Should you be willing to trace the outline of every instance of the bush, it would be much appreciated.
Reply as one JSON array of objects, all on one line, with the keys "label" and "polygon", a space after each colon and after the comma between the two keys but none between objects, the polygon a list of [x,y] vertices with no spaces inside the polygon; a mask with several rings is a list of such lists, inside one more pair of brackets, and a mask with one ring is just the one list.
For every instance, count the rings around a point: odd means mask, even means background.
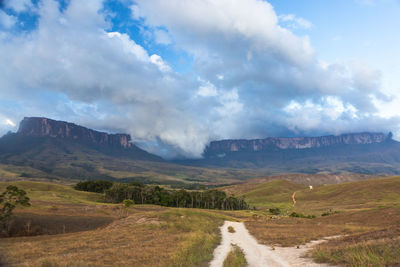
[{"label": "bush", "polygon": [[276,215],[280,215],[281,214],[281,210],[278,208],[270,208],[269,211],[271,214]]},{"label": "bush", "polygon": [[334,211],[330,210],[330,211],[325,212],[320,215],[322,216],[327,216],[339,213],[338,211]]},{"label": "bush", "polygon": [[134,205],[134,201],[129,199],[124,199],[126,200],[122,200],[124,201],[122,202],[124,206],[128,208],[129,207],[133,205]]},{"label": "bush", "polygon": [[288,216],[293,217],[299,218],[303,218],[312,219],[317,217],[314,215],[307,215],[300,213],[293,212]]}]

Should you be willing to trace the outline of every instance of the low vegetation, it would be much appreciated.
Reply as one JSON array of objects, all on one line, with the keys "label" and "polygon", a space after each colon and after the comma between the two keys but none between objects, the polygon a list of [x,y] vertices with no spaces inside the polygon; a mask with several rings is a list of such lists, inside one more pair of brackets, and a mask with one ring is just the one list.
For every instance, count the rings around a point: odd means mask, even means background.
[{"label": "low vegetation", "polygon": [[236,245],[232,245],[232,248],[230,252],[225,260],[223,264],[223,267],[245,267],[247,266],[247,262],[245,258],[245,256],[241,248]]},{"label": "low vegetation", "polygon": [[271,214],[276,215],[280,215],[281,214],[281,210],[278,208],[270,208],[269,211]]},{"label": "low vegetation", "polygon": [[298,218],[303,218],[312,219],[317,217],[314,215],[306,215],[302,213],[297,212],[293,212],[288,216]]}]

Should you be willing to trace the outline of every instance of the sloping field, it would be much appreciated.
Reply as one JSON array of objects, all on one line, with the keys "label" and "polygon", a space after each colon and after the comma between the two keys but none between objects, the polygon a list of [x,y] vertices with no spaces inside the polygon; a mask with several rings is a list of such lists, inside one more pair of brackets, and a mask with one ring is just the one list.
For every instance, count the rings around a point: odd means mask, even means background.
[{"label": "sloping field", "polygon": [[302,190],[306,188],[306,186],[297,184],[289,181],[281,180],[274,180],[272,181],[258,184],[248,183],[223,188],[223,190],[227,192],[235,195],[244,197],[247,203],[252,207],[254,206],[261,209],[268,207],[272,207],[289,208],[292,202],[291,197],[294,191]]},{"label": "sloping field", "polygon": [[347,210],[364,209],[381,207],[400,207],[400,177],[393,177],[389,178],[385,178],[369,180],[358,182],[345,183],[336,185],[329,185],[316,187],[312,190],[307,189],[296,192],[297,208],[305,210],[310,209],[321,210],[329,208],[332,209],[349,209]]},{"label": "sloping field", "polygon": [[41,207],[44,202],[58,203],[69,204],[99,204],[99,202],[103,201],[102,194],[74,190],[72,186],[53,183],[44,182],[24,181],[18,181],[13,183],[5,182],[0,182],[0,191],[4,191],[4,190],[8,185],[13,184],[26,191],[28,195],[31,200],[31,203],[35,205],[39,201]]},{"label": "sloping field", "polygon": [[28,266],[159,266],[206,266],[211,259],[213,250],[220,241],[218,227],[226,217],[205,211],[161,208],[151,208],[145,207],[134,210],[131,215],[116,221],[103,228],[90,231],[57,235],[12,238],[0,239],[0,255],[4,255],[3,263],[7,265]]}]

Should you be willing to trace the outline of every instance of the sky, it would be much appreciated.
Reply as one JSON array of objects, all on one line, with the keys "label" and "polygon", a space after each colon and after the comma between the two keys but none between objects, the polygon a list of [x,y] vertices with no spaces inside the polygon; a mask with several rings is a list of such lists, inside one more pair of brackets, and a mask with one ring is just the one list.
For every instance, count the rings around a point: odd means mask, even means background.
[{"label": "sky", "polygon": [[339,0],[331,1],[309,0],[296,1],[288,0],[85,0],[0,0],[0,136],[10,131],[16,131],[22,117],[37,116],[72,122],[102,131],[130,133],[135,143],[149,151],[165,157],[200,157],[206,145],[212,140],[325,135],[367,131],[380,132],[394,132],[394,139],[400,139],[400,50],[400,15],[400,0]]}]

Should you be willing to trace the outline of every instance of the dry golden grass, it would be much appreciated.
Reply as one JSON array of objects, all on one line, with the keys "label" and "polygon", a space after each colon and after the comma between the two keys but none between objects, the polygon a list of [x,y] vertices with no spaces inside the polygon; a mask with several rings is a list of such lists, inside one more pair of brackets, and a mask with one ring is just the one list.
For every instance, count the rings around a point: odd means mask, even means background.
[{"label": "dry golden grass", "polygon": [[395,226],[397,227],[381,230],[347,236],[332,240],[330,242],[321,244],[312,251],[313,258],[318,262],[326,262],[349,266],[400,266],[400,226]]},{"label": "dry golden grass", "polygon": [[0,239],[0,255],[4,255],[4,263],[8,266],[169,266],[205,266],[212,256],[212,252],[220,241],[218,227],[223,221],[224,217],[207,211],[145,207],[135,207],[132,215],[122,219],[117,220],[109,225],[100,229],[76,233],[46,236],[26,237]]},{"label": "dry golden grass", "polygon": [[131,215],[127,221],[127,219],[116,222],[102,229],[77,233],[60,235],[17,238],[1,239],[1,252],[5,257],[6,263],[13,266],[40,266],[44,265],[67,266],[105,266],[109,265],[120,266],[126,265],[145,266],[160,266],[170,258],[176,249],[180,234],[165,233],[160,224],[148,223],[159,220],[150,219],[152,214]]},{"label": "dry golden grass", "polygon": [[[400,177],[387,178],[319,187],[312,190],[306,189],[297,191],[296,198],[297,204],[284,212],[285,215],[293,211],[300,212],[309,215],[317,215],[316,219],[291,218],[284,216],[264,216],[260,211],[259,216],[247,217],[246,225],[251,233],[261,242],[286,246],[291,246],[305,243],[328,236],[339,235],[351,235],[366,232],[387,229],[400,224]],[[268,199],[280,194],[278,190],[273,196],[263,196],[269,201],[264,204],[271,205],[274,201]],[[271,181],[263,186],[259,188],[270,188]],[[321,214],[327,212],[329,216],[321,217]],[[249,195],[254,201],[257,196]],[[286,193],[289,202],[290,194]]]},{"label": "dry golden grass", "polygon": [[319,217],[312,219],[281,217],[274,216],[273,219],[266,217],[250,217],[245,222],[246,226],[251,234],[255,236],[260,242],[268,244],[274,244],[284,246],[292,246],[306,243],[312,240],[316,240],[324,237],[338,235],[348,235],[377,230],[390,228],[396,225],[400,225],[400,210],[396,208],[383,208],[381,209],[367,210],[348,212],[344,212],[324,217]]}]

